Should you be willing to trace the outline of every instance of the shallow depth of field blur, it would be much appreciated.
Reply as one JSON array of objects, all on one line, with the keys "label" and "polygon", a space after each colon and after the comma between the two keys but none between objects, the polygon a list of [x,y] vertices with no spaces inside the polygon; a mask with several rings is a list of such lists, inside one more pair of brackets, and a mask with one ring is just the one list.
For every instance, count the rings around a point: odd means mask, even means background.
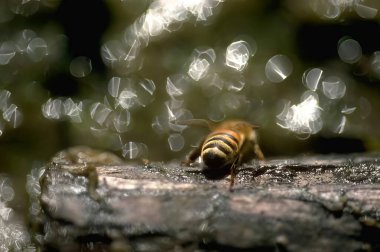
[{"label": "shallow depth of field blur", "polygon": [[12,215],[27,213],[29,205],[26,195],[27,175],[40,166],[59,150],[76,145],[86,145],[111,151],[128,160],[145,158],[155,161],[181,160],[207,131],[197,128],[189,128],[175,124],[176,120],[199,118],[219,121],[230,118],[243,119],[259,126],[260,144],[267,157],[322,153],[373,152],[380,148],[380,119],[378,115],[380,107],[380,2],[376,0],[311,0],[307,1],[227,0],[2,0],[0,4],[0,242],[0,250],[25,246],[29,241],[27,233],[21,226],[12,221]]}]

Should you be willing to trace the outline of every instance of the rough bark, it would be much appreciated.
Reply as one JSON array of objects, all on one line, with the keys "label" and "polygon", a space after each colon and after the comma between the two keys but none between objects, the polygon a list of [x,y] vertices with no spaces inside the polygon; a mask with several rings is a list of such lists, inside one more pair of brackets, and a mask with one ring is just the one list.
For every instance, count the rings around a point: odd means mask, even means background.
[{"label": "rough bark", "polygon": [[86,250],[139,251],[281,251],[380,251],[380,160],[378,154],[353,155],[336,155],[272,159],[251,162],[240,167],[233,192],[228,191],[229,182],[225,172],[221,174],[203,171],[200,167],[189,168],[180,166],[180,162],[140,164],[125,164],[112,154],[99,152],[79,146],[57,154],[47,166],[40,180],[41,192],[39,199],[43,210],[36,222],[43,228],[41,242],[44,248],[54,248],[61,251]]}]

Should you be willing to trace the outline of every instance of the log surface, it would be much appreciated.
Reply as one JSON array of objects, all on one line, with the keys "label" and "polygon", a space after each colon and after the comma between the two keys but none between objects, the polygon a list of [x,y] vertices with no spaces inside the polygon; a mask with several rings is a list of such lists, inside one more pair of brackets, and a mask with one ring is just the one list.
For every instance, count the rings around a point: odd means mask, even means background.
[{"label": "log surface", "polygon": [[58,153],[46,167],[40,179],[41,191],[39,198],[42,209],[41,216],[35,220],[41,227],[42,239],[41,243],[44,248],[53,248],[62,251],[82,250],[109,251],[272,251],[380,251],[380,154],[314,156],[273,159],[262,161],[253,161],[240,167],[233,192],[228,191],[229,180],[224,176],[209,177],[200,167],[181,167],[180,162],[141,164],[126,164],[112,154],[81,147],[77,147]]}]

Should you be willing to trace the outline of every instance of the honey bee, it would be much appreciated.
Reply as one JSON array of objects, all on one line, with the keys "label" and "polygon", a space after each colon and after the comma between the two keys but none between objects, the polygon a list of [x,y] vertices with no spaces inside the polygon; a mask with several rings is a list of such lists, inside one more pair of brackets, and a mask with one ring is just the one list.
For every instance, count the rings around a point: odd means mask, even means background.
[{"label": "honey bee", "polygon": [[181,163],[187,165],[192,165],[198,157],[202,158],[204,164],[210,169],[230,168],[231,177],[229,190],[231,190],[235,181],[237,167],[243,163],[249,161],[256,155],[259,160],[263,160],[264,156],[260,148],[256,131],[260,127],[241,120],[229,120],[219,123],[214,123],[210,121],[201,119],[192,119],[190,120],[180,121],[176,124],[187,125],[191,125],[207,127],[212,131],[207,136],[202,139],[200,145],[189,153],[186,160]]}]

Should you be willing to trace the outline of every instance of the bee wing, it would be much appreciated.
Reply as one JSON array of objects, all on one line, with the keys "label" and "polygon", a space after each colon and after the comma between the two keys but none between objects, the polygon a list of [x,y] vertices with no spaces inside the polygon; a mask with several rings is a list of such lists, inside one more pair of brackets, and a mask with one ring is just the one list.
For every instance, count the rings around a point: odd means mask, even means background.
[{"label": "bee wing", "polygon": [[216,124],[210,121],[203,119],[191,119],[187,120],[180,120],[175,122],[175,124],[181,125],[196,126],[201,127],[205,127],[211,129],[211,130],[214,129]]},{"label": "bee wing", "polygon": [[250,124],[250,125],[252,129],[256,129],[260,128],[260,126],[252,124]]},{"label": "bee wing", "polygon": [[234,123],[243,127],[247,127],[247,126],[254,130],[260,128],[260,126],[253,124],[250,123],[245,121],[239,121],[236,123]]}]

